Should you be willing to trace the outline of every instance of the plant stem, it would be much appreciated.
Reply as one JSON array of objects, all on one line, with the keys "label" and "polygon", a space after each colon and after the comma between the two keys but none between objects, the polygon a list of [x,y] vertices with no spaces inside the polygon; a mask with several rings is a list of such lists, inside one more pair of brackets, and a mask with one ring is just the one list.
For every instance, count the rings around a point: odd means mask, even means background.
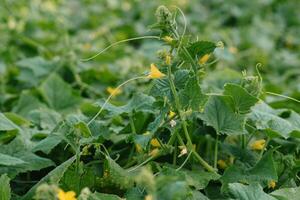
[{"label": "plant stem", "polygon": [[136,130],[132,116],[131,114],[130,117],[129,115],[131,129],[133,134],[136,134]]},{"label": "plant stem", "polygon": [[242,134],[241,136],[242,148],[245,149],[246,147],[246,138],[245,134]]},{"label": "plant stem", "polygon": [[[194,60],[186,48],[187,47],[182,46],[181,48],[182,48],[184,55],[188,58],[190,62],[196,78],[198,83],[199,83],[197,74],[198,72],[198,65]],[[174,35],[176,38],[177,39],[181,38],[180,37],[176,30],[173,28],[172,27],[172,31]],[[179,51],[179,50],[180,49],[176,50]]]},{"label": "plant stem", "polygon": [[217,165],[218,155],[218,148],[219,138],[219,134],[217,131],[215,144],[214,155],[214,168],[217,169]]},{"label": "plant stem", "polygon": [[[183,116],[180,104],[178,95],[172,78],[171,67],[171,65],[168,65],[168,78],[171,88],[171,90],[175,100],[175,105],[179,115],[180,121],[181,119],[182,126],[187,142],[187,147],[190,152],[194,152],[193,153],[196,158],[205,169],[211,172],[215,172],[215,169],[208,164],[193,148],[192,142],[187,129],[187,125],[184,116]],[[181,135],[176,134],[179,136]]]}]

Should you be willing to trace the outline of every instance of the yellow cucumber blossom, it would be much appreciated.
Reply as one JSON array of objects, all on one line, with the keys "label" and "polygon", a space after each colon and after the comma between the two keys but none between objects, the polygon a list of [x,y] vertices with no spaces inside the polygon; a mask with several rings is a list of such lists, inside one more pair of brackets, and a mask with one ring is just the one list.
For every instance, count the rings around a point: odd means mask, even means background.
[{"label": "yellow cucumber blossom", "polygon": [[64,192],[62,189],[59,189],[58,194],[57,196],[59,200],[76,200],[76,193],[73,191]]},{"label": "yellow cucumber blossom", "polygon": [[152,138],[150,142],[151,146],[156,147],[161,147],[160,143],[159,143],[158,139],[154,138],[153,139]]},{"label": "yellow cucumber blossom", "polygon": [[268,184],[268,188],[274,189],[276,186],[276,182],[273,180],[271,180]]},{"label": "yellow cucumber blossom", "polygon": [[170,111],[168,115],[168,116],[170,119],[174,117],[176,114],[175,112],[171,111]]},{"label": "yellow cucumber blossom", "polygon": [[201,64],[201,65],[206,63],[209,59],[210,58],[210,54],[206,54],[199,59],[199,64]]},{"label": "yellow cucumber blossom", "polygon": [[110,95],[115,96],[116,96],[122,93],[122,90],[118,88],[108,87],[106,90]]},{"label": "yellow cucumber blossom", "polygon": [[258,140],[254,141],[251,145],[251,149],[254,150],[263,150],[265,146],[266,141],[263,139]]},{"label": "yellow cucumber blossom", "polygon": [[169,36],[165,36],[164,38],[163,36],[163,41],[164,41],[169,44],[172,43],[173,39],[173,38]]},{"label": "yellow cucumber blossom", "polygon": [[165,76],[166,75],[159,71],[159,70],[156,66],[155,64],[151,64],[150,74],[146,77],[153,79],[157,79],[161,78]]},{"label": "yellow cucumber blossom", "polygon": [[228,167],[227,163],[223,160],[218,160],[217,163],[220,169],[226,169]]}]

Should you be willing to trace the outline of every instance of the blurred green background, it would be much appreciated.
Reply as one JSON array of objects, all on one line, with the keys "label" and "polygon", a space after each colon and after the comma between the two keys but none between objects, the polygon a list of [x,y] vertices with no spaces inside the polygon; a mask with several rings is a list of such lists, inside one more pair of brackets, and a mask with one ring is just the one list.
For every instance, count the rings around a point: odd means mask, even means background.
[{"label": "blurred green background", "polygon": [[[11,109],[10,102],[15,100],[22,90],[37,87],[43,79],[51,73],[56,71],[63,75],[64,79],[75,87],[81,84],[86,84],[92,87],[94,91],[87,96],[96,97],[106,95],[105,90],[108,86],[112,86],[146,70],[151,62],[155,62],[157,50],[161,49],[162,43],[156,40],[139,40],[117,46],[93,60],[88,62],[80,62],[81,58],[89,57],[114,42],[133,37],[159,34],[149,30],[148,26],[155,22],[155,11],[158,6],[163,4],[176,12],[175,5],[182,9],[187,19],[187,34],[192,34],[200,40],[209,40],[214,42],[223,41],[225,46],[224,50],[217,50],[214,55],[219,61],[210,68],[236,69],[239,73],[244,69],[251,73],[255,73],[255,64],[262,63],[261,72],[263,76],[265,90],[291,96],[295,98],[300,98],[300,37],[300,0],[253,0],[249,1],[239,0],[172,0],[150,1],[126,0],[0,0],[0,71],[1,85],[0,96],[1,110],[6,111]],[[279,109],[284,105],[299,111],[298,107],[293,102],[277,97],[269,96],[266,100]],[[183,18],[177,13],[181,32],[183,25]],[[137,87],[133,86],[127,90],[137,90]]]}]

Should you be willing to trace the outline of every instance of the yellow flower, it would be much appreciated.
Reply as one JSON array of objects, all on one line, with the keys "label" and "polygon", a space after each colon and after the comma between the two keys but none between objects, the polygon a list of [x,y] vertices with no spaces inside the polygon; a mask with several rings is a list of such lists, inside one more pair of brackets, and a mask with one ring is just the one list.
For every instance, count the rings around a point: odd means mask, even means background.
[{"label": "yellow flower", "polygon": [[58,199],[61,200],[76,200],[76,193],[73,191],[64,192],[62,189],[59,189],[58,194]]},{"label": "yellow flower", "polygon": [[165,36],[164,38],[163,36],[163,40],[167,43],[169,44],[172,43],[173,39],[173,38],[169,36]]},{"label": "yellow flower", "polygon": [[217,163],[220,169],[226,169],[228,167],[225,161],[223,160],[218,160],[218,162]]},{"label": "yellow flower", "polygon": [[199,64],[201,64],[201,65],[206,63],[209,59],[210,58],[210,54],[206,54],[199,59]]},{"label": "yellow flower", "polygon": [[271,180],[268,185],[268,188],[270,188],[274,189],[276,186],[276,182],[273,180]]},{"label": "yellow flower", "polygon": [[147,195],[146,197],[145,195],[145,200],[153,200],[153,196],[151,195]]},{"label": "yellow flower", "polygon": [[261,140],[257,140],[251,144],[251,149],[254,150],[260,150],[264,149],[266,141],[263,139],[259,139]]},{"label": "yellow flower", "polygon": [[118,88],[109,87],[105,90],[111,95],[114,96],[118,95],[122,93],[122,90]]},{"label": "yellow flower", "polygon": [[154,138],[152,140],[151,138],[150,144],[154,147],[161,147],[160,143],[159,143],[158,139]]},{"label": "yellow flower", "polygon": [[142,145],[136,144],[135,145],[136,150],[138,153],[142,153],[143,151],[142,147],[140,146]]},{"label": "yellow flower", "polygon": [[168,115],[169,118],[173,118],[176,114],[175,112],[171,111],[170,111]]},{"label": "yellow flower", "polygon": [[165,59],[165,63],[168,65],[171,65],[171,56],[170,55],[166,55]]},{"label": "yellow flower", "polygon": [[156,79],[161,78],[165,76],[165,74],[164,74],[158,70],[158,68],[154,65],[156,64],[151,64],[151,68],[150,73],[147,77],[149,78]]}]

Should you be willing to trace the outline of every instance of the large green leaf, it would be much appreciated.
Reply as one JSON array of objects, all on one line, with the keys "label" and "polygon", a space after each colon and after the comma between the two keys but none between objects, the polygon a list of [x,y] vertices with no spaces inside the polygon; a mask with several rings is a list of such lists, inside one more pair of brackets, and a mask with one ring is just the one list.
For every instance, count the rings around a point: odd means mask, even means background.
[{"label": "large green leaf", "polygon": [[281,136],[285,138],[289,138],[291,134],[297,135],[297,133],[300,133],[299,119],[300,119],[299,115],[294,112],[292,112],[289,118],[283,118],[279,115],[283,112],[279,110],[275,110],[263,102],[260,102],[260,103],[253,107],[249,117],[255,124],[256,128],[260,130],[265,130],[271,134]]},{"label": "large green leaf", "polygon": [[161,172],[165,175],[170,175],[178,177],[179,180],[186,181],[189,186],[193,187],[197,190],[199,190],[203,189],[207,186],[210,181],[214,180],[218,180],[220,177],[218,174],[210,172],[201,171],[197,170],[193,171],[183,169],[179,171],[176,171],[175,169],[168,167],[164,167],[163,171]]},{"label": "large green leaf", "polygon": [[75,156],[72,157],[61,164],[54,169],[44,177],[29,190],[21,199],[22,200],[31,200],[33,197],[38,186],[39,186],[44,183],[54,184],[58,184],[61,179],[66,171],[69,167],[74,161],[75,160]]},{"label": "large green leaf", "polygon": [[26,58],[17,62],[17,66],[20,67],[20,74],[18,77],[19,80],[26,83],[30,86],[36,86],[38,85],[42,78],[46,77],[50,72],[54,70],[56,66],[55,66],[54,62],[48,61],[41,57],[33,57],[31,58]]},{"label": "large green leaf", "polygon": [[[6,173],[11,177],[13,177],[20,173],[29,171],[33,171],[42,169],[51,166],[55,165],[54,164],[51,160],[35,155],[37,154],[32,153],[32,144],[21,136],[17,136],[13,141],[6,145],[2,145],[0,149],[0,153],[19,159],[17,162],[19,162],[19,163],[12,166],[0,166],[0,173]],[[23,161],[22,163],[20,162]]]},{"label": "large green leaf", "polygon": [[218,133],[221,133],[229,135],[237,135],[244,134],[245,132],[244,127],[245,121],[245,117],[234,112],[231,107],[227,102],[231,101],[230,97],[226,96],[217,95],[213,95],[211,96],[210,96],[206,104],[205,103],[204,111],[200,116],[203,121],[208,125],[213,127]]},{"label": "large green leaf", "polygon": [[224,187],[226,188],[227,184],[231,183],[240,182],[249,184],[253,183],[257,183],[257,182],[264,186],[268,185],[268,182],[274,180],[272,181],[277,181],[278,177],[277,178],[277,173],[275,167],[274,161],[273,160],[272,151],[268,151],[262,158],[254,167],[249,168],[245,168],[245,166],[241,166],[233,165],[228,168],[224,173],[224,174],[220,179]]},{"label": "large green leaf", "polygon": [[54,74],[53,74],[45,80],[42,84],[39,89],[46,102],[47,102],[50,107],[56,110],[60,111],[65,110],[71,108],[73,108],[79,103],[80,99],[79,95],[74,92],[70,85],[61,79],[58,75]]},{"label": "large green leaf", "polygon": [[232,97],[234,110],[239,113],[244,114],[250,112],[250,108],[255,105],[255,104],[258,100],[258,99],[247,92],[247,90],[236,84],[226,84],[224,87],[224,95],[227,95]]},{"label": "large green leaf", "polygon": [[264,192],[262,187],[258,184],[252,184],[248,186],[238,183],[232,183],[230,184],[229,185],[229,190],[232,195],[233,195],[234,199],[239,200],[275,200],[277,199],[269,195]]},{"label": "large green leaf", "polygon": [[9,185],[10,180],[8,176],[6,174],[2,174],[0,178],[0,199],[3,200],[10,200],[11,198],[11,192],[10,183]]},{"label": "large green leaf", "polygon": [[271,195],[277,199],[278,200],[299,200],[300,194],[300,187],[295,187],[297,188],[283,188],[276,190],[269,194]]},{"label": "large green leaf", "polygon": [[0,113],[0,131],[8,131],[18,129],[20,128],[11,121],[2,113]]},{"label": "large green leaf", "polygon": [[196,79],[192,77],[190,77],[187,82],[184,88],[185,89],[180,90],[179,94],[180,102],[183,108],[188,109],[190,108],[196,111],[200,111],[202,108],[207,99],[207,95],[206,97],[202,92],[199,84],[198,84]]},{"label": "large green leaf", "polygon": [[23,164],[26,163],[22,160],[18,158],[4,154],[0,153],[0,165],[9,166],[17,165],[19,164]]},{"label": "large green leaf", "polygon": [[208,41],[197,41],[189,45],[189,47],[187,49],[190,54],[193,58],[195,57],[199,58],[206,54],[212,53],[216,47],[216,44]]},{"label": "large green leaf", "polygon": [[33,110],[40,109],[38,108],[45,107],[39,100],[28,91],[23,91],[20,95],[19,99],[16,106],[13,108],[13,112],[14,112],[21,115],[22,116],[27,117],[27,116],[31,114],[29,113]]}]

